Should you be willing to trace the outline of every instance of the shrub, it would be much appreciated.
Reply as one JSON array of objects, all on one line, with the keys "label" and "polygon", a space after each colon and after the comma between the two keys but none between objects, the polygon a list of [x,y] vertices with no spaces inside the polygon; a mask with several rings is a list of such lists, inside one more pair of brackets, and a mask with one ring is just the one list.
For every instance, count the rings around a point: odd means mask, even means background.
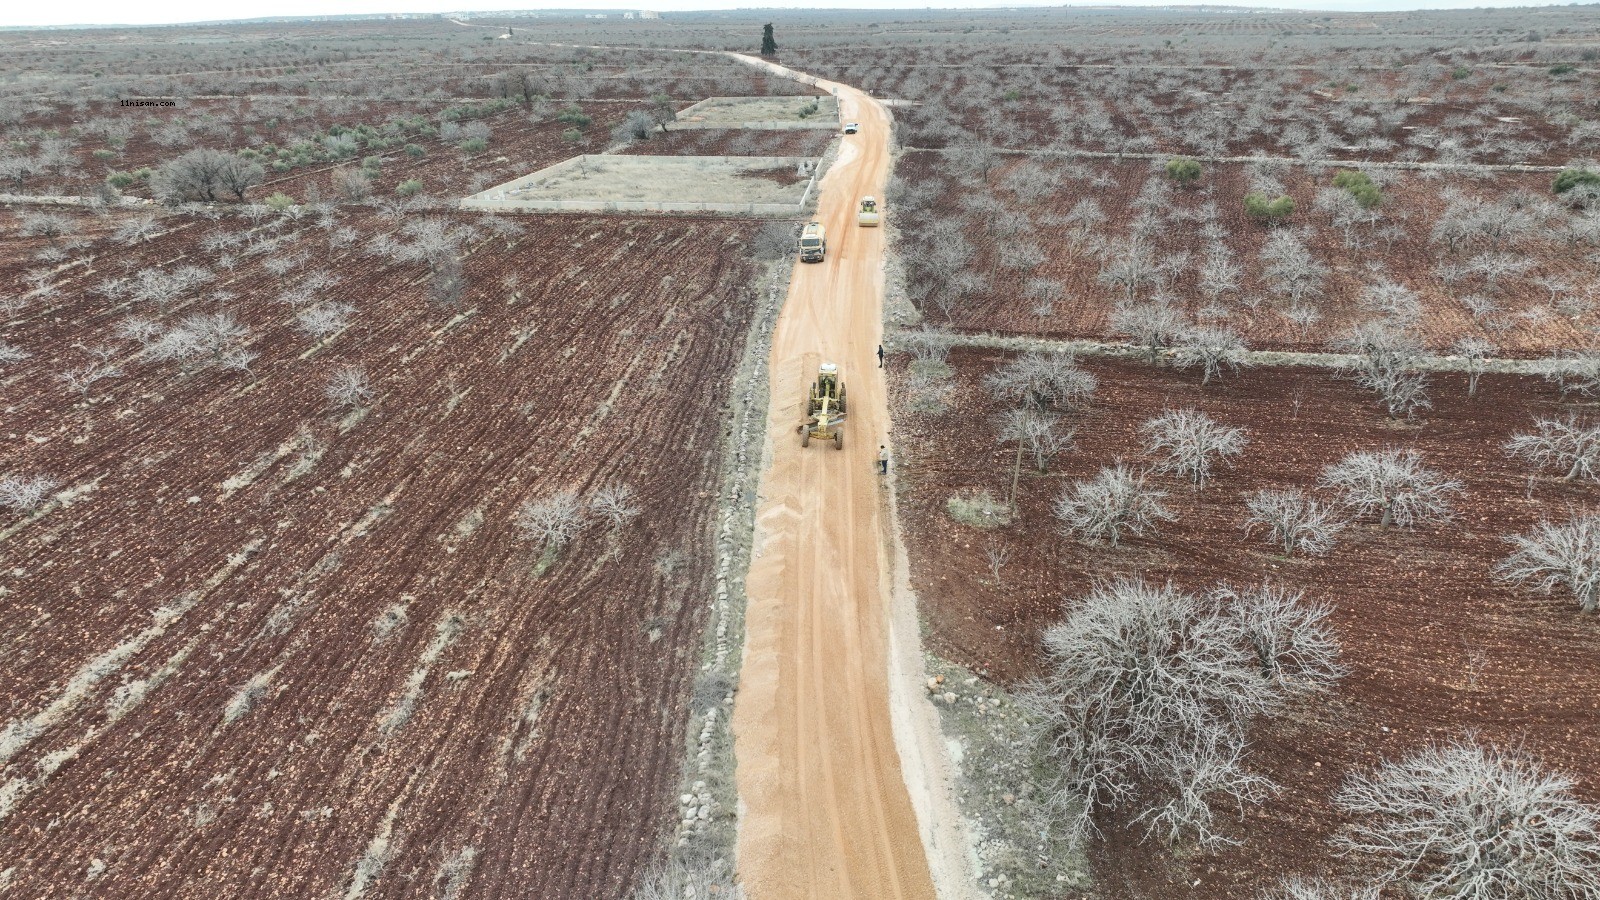
[{"label": "shrub", "polygon": [[575,144],[583,140],[583,133],[576,127],[572,127],[564,130],[562,133],[562,138],[565,142]]},{"label": "shrub", "polygon": [[1244,198],[1244,207],[1247,215],[1259,223],[1270,225],[1277,225],[1288,219],[1293,214],[1295,207],[1294,201],[1286,195],[1269,200],[1266,195],[1258,192],[1252,192]]},{"label": "shrub", "polygon": [[294,206],[296,201],[291,197],[281,192],[276,192],[263,201],[267,207],[277,212],[283,212]]},{"label": "shrub", "polygon": [[27,476],[11,474],[0,478],[0,505],[14,512],[30,512],[35,509],[52,493],[60,487],[60,482],[47,476]]},{"label": "shrub", "polygon": [[1337,173],[1333,180],[1334,185],[1347,191],[1363,209],[1370,209],[1377,207],[1382,201],[1382,192],[1365,172],[1346,170]]},{"label": "shrub", "polygon": [[486,140],[482,138],[469,138],[460,142],[458,146],[462,150],[468,153],[478,153],[486,150],[488,144]]},{"label": "shrub", "polygon": [[994,497],[992,493],[986,489],[967,489],[948,498],[946,506],[947,513],[958,522],[973,527],[983,529],[1000,527],[1010,523],[1010,510],[1006,503]]},{"label": "shrub", "polygon": [[1559,195],[1579,186],[1586,186],[1600,188],[1600,172],[1585,168],[1565,168],[1556,177],[1553,185],[1554,193]]},{"label": "shrub", "polygon": [[411,197],[421,192],[423,188],[423,183],[417,179],[408,179],[401,182],[396,186],[395,193],[401,197]]},{"label": "shrub", "polygon": [[117,172],[115,171],[108,174],[106,178],[107,183],[119,189],[123,189],[134,183],[136,179],[134,175],[128,172]]},{"label": "shrub", "polygon": [[420,145],[413,143],[407,143],[404,147],[404,151],[406,155],[414,159],[423,158],[426,154],[426,150]]},{"label": "shrub", "polygon": [[1165,166],[1165,172],[1168,177],[1181,186],[1187,187],[1198,181],[1202,173],[1201,164],[1192,158],[1175,158],[1167,162]]},{"label": "shrub", "polygon": [[592,122],[592,117],[585,114],[575,105],[564,110],[557,115],[557,121],[580,129],[588,127]]},{"label": "shrub", "polygon": [[1557,76],[1562,76],[1572,74],[1577,72],[1577,67],[1571,64],[1563,63],[1551,67],[1548,71],[1550,75]]}]

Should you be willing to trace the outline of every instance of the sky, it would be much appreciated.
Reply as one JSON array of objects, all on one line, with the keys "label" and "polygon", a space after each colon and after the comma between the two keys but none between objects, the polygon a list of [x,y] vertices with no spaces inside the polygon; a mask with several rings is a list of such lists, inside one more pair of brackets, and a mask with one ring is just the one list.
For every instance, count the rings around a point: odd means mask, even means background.
[{"label": "sky", "polygon": [[[517,0],[236,0],[223,4],[208,0],[64,0],[46,3],[12,0],[0,10],[0,27],[103,24],[162,24],[278,16],[391,13],[444,12],[466,9],[626,9],[613,0],[559,0],[553,3],[518,4]],[[1178,5],[1169,0],[1119,0],[1081,3],[956,0],[821,0],[809,4],[790,0],[644,0],[640,8],[665,12],[691,10],[803,7],[810,9],[842,8],[861,9],[986,8],[990,7],[1085,5],[1162,6]],[[1472,0],[1466,3],[1449,0],[1233,0],[1226,5],[1248,7],[1341,10],[1385,10],[1508,7],[1555,4],[1515,0]]]}]

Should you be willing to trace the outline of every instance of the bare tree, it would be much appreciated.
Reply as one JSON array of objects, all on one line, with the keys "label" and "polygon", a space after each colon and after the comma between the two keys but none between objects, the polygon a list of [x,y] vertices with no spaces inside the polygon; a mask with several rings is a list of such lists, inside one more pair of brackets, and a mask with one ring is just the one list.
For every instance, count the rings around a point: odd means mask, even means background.
[{"label": "bare tree", "polygon": [[1015,442],[1016,449],[1008,503],[1014,517],[1017,513],[1017,496],[1021,465],[1025,452],[1032,452],[1036,469],[1044,475],[1055,455],[1070,448],[1075,433],[1073,429],[1061,427],[1061,416],[1032,406],[1023,406],[1001,414],[998,440],[1002,443]]},{"label": "bare tree", "polygon": [[1048,674],[1022,697],[1046,753],[1061,770],[1050,789],[1050,812],[1066,820],[1069,837],[1077,842],[1095,832],[1094,818],[1107,809],[1133,813],[1150,834],[1173,840],[1189,835],[1202,844],[1222,842],[1212,809],[1221,802],[1240,805],[1259,802],[1272,785],[1241,766],[1248,726],[1255,717],[1276,710],[1295,693],[1328,688],[1339,675],[1337,646],[1325,622],[1327,607],[1299,606],[1299,596],[1270,589],[1218,590],[1201,596],[1127,577],[1098,584],[1061,623],[1045,631]]},{"label": "bare tree", "polygon": [[1154,364],[1158,359],[1161,350],[1169,346],[1174,338],[1185,329],[1186,323],[1178,311],[1164,302],[1153,301],[1144,303],[1120,305],[1113,313],[1111,323],[1113,330],[1127,336],[1136,344],[1145,348],[1150,363]]},{"label": "bare tree", "polygon": [[338,407],[355,408],[364,406],[373,399],[374,393],[365,369],[357,366],[347,365],[334,370],[324,388],[324,395]]},{"label": "bare tree", "polygon": [[1246,502],[1248,513],[1245,523],[1247,536],[1259,528],[1265,531],[1269,540],[1287,557],[1297,552],[1309,555],[1321,555],[1331,550],[1337,535],[1344,527],[1333,509],[1307,496],[1304,492],[1294,488],[1281,490],[1263,489],[1251,495]]},{"label": "bare tree", "polygon": [[1319,484],[1340,491],[1344,504],[1357,515],[1379,514],[1381,527],[1393,525],[1402,527],[1448,521],[1453,513],[1449,498],[1462,490],[1460,482],[1447,479],[1422,464],[1421,454],[1414,450],[1353,451],[1339,462],[1324,469]]},{"label": "bare tree", "polygon": [[93,385],[97,382],[121,376],[123,372],[119,367],[101,359],[95,359],[81,366],[69,369],[59,374],[58,379],[71,390],[78,392],[83,399],[87,400]]},{"label": "bare tree", "polygon": [[1053,511],[1065,535],[1088,540],[1104,539],[1116,548],[1124,531],[1137,536],[1156,529],[1158,522],[1177,518],[1162,502],[1167,493],[1146,484],[1144,473],[1136,473],[1120,461],[1103,469],[1095,478],[1079,481],[1062,492],[1053,503]]},{"label": "bare tree", "polygon": [[1243,340],[1232,328],[1203,325],[1184,329],[1177,338],[1173,365],[1185,369],[1198,366],[1203,369],[1203,384],[1208,384],[1214,378],[1220,379],[1224,366],[1236,374],[1241,366],[1249,365],[1246,346]]},{"label": "bare tree", "polygon": [[1349,828],[1335,836],[1335,845],[1344,853],[1382,864],[1384,881],[1404,884],[1412,896],[1466,900],[1513,898],[1560,900],[1600,896],[1600,812],[1576,799],[1571,778],[1547,772],[1527,754],[1482,745],[1472,735],[1446,743],[1427,746],[1407,757],[1346,778],[1334,801],[1353,820]]},{"label": "bare tree", "polygon": [[541,565],[548,565],[577,534],[584,522],[584,506],[574,491],[562,490],[540,498],[527,500],[517,509],[514,522],[527,539],[537,542],[541,549]]},{"label": "bare tree", "polygon": [[1365,884],[1348,884],[1322,879],[1310,879],[1294,876],[1282,879],[1272,887],[1258,894],[1257,900],[1381,900],[1381,886]]},{"label": "bare tree", "polygon": [[369,198],[372,193],[372,182],[362,170],[348,166],[342,166],[335,169],[330,176],[330,182],[337,196],[348,202],[359,203]]},{"label": "bare tree", "polygon": [[1600,609],[1600,514],[1581,513],[1566,523],[1541,522],[1532,532],[1511,539],[1516,548],[1512,555],[1497,565],[1496,573],[1504,580],[1518,584],[1535,586],[1547,595],[1559,589],[1572,595],[1582,611],[1591,613]]},{"label": "bare tree", "polygon": [[1494,344],[1481,338],[1468,336],[1461,338],[1452,347],[1452,351],[1464,361],[1468,378],[1468,396],[1475,396],[1480,376],[1484,373],[1486,366],[1486,359],[1497,351]]},{"label": "bare tree", "polygon": [[47,476],[10,474],[0,477],[0,507],[4,507],[14,512],[30,512],[39,507],[48,496],[60,487],[60,481]]},{"label": "bare tree", "polygon": [[1189,479],[1197,489],[1210,477],[1213,463],[1229,461],[1242,452],[1246,439],[1244,429],[1222,425],[1203,413],[1190,408],[1166,412],[1147,421],[1140,427],[1145,436],[1145,449],[1148,454],[1161,457],[1156,471],[1170,471]]},{"label": "bare tree", "polygon": [[332,301],[323,301],[300,311],[296,316],[296,322],[300,330],[315,340],[320,341],[342,330],[347,327],[354,308],[348,304]]},{"label": "bare tree", "polygon": [[1377,394],[1385,405],[1389,417],[1410,419],[1421,409],[1432,408],[1428,398],[1426,377],[1415,368],[1422,355],[1421,344],[1406,330],[1382,321],[1361,323],[1334,342],[1335,349],[1355,357],[1345,369],[1358,385]]},{"label": "bare tree", "polygon": [[0,366],[19,362],[29,358],[31,354],[7,342],[0,341]]},{"label": "bare tree", "polygon": [[1017,356],[984,379],[989,392],[999,401],[1027,406],[1041,410],[1075,410],[1087,404],[1092,398],[1098,383],[1093,375],[1077,366],[1075,357],[1069,353],[1055,353],[1034,351]]},{"label": "bare tree", "polygon": [[1574,394],[1585,397],[1600,396],[1600,351],[1570,351],[1551,359],[1551,370],[1544,376],[1547,380],[1555,382],[1563,395]]},{"label": "bare tree", "polygon": [[158,361],[177,361],[183,366],[215,366],[227,369],[247,369],[255,356],[244,347],[250,333],[232,314],[225,312],[191,314],[185,317],[181,322],[146,345],[146,354]]},{"label": "bare tree", "polygon": [[1526,460],[1536,469],[1555,469],[1566,472],[1562,479],[1569,482],[1581,477],[1590,480],[1600,480],[1600,426],[1585,426],[1578,423],[1575,417],[1569,415],[1565,420],[1540,419],[1536,421],[1536,434],[1518,433],[1504,445],[1509,455]]},{"label": "bare tree", "polygon": [[589,502],[589,509],[606,520],[612,529],[618,529],[642,513],[636,501],[636,492],[629,484],[619,483],[600,488],[592,495]]},{"label": "bare tree", "polygon": [[260,164],[238,155],[227,154],[216,174],[216,182],[218,187],[232,194],[237,202],[244,202],[248,189],[262,183],[265,177],[265,170]]}]

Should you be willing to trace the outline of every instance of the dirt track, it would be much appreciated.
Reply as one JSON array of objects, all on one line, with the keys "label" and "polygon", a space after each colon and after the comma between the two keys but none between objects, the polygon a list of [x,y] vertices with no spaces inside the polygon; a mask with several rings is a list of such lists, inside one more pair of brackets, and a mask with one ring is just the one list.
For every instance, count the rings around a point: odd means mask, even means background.
[{"label": "dirt track", "polygon": [[[839,160],[823,181],[817,216],[829,230],[827,261],[798,267],[774,336],[771,354],[770,460],[761,482],[754,560],[748,578],[747,646],[734,718],[742,815],[739,852],[740,875],[753,900],[780,898],[933,898],[935,893],[891,728],[888,679],[889,575],[875,455],[888,426],[883,380],[874,356],[881,330],[883,231],[856,227],[853,206],[864,193],[883,197],[887,177],[889,118],[881,106],[854,89],[819,81],[823,90],[839,89],[844,120],[861,122],[861,134],[845,137]],[[824,359],[839,364],[850,394],[843,452],[826,445],[802,449],[796,433],[807,385]]]}]

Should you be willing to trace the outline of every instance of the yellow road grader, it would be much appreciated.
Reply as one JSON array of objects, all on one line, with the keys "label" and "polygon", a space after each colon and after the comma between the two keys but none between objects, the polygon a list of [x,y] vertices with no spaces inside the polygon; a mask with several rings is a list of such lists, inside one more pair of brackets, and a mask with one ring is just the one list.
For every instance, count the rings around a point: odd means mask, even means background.
[{"label": "yellow road grader", "polygon": [[835,363],[821,363],[816,381],[809,386],[807,396],[807,419],[796,429],[801,435],[802,447],[808,447],[813,438],[833,442],[836,450],[842,450],[843,439],[842,424],[846,414],[846,390]]}]

